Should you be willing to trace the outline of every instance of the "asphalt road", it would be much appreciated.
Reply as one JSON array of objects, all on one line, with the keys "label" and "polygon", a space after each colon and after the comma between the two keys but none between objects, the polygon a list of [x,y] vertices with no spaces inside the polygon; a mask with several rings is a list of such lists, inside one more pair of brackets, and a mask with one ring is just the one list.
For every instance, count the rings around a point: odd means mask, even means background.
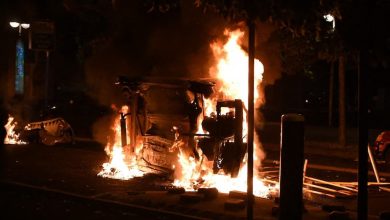
[{"label": "asphalt road", "polygon": [[21,185],[13,183],[0,183],[0,207],[2,219],[170,219],[169,217],[164,215],[138,211],[125,206],[102,202],[55,191],[44,190],[26,185]]},{"label": "asphalt road", "polygon": [[[124,181],[102,178],[95,175],[100,171],[102,163],[108,160],[101,146],[95,143],[87,142],[79,142],[74,145],[45,146],[41,145],[6,145],[0,152],[1,169],[0,178],[0,194],[1,200],[0,207],[5,216],[11,216],[5,219],[23,218],[50,219],[81,219],[85,217],[89,219],[120,219],[124,218],[128,219],[133,217],[137,219],[173,219],[170,213],[163,214],[156,212],[134,210],[120,206],[108,206],[102,201],[97,201],[93,199],[105,199],[122,192],[127,193],[134,192],[157,191],[165,190],[166,179],[162,177],[150,176]],[[350,168],[356,165],[356,161],[321,156],[317,161],[315,155],[310,157],[307,175],[312,177],[334,181],[356,181],[356,174],[349,172],[343,172],[342,168]],[[374,217],[381,212],[389,209],[390,193],[380,192],[375,188],[371,188],[369,196],[369,214]],[[356,198],[340,199],[334,199],[319,197],[312,201],[318,204],[333,204],[342,205],[352,212],[356,210]],[[277,154],[269,152],[267,162],[272,164],[273,159],[277,159]],[[324,167],[310,168],[310,164],[316,164]],[[327,167],[340,168],[335,170],[324,169]],[[191,209],[187,213],[191,218]],[[264,166],[270,165],[265,162]],[[376,180],[371,176],[372,181]]]},{"label": "asphalt road", "polygon": [[173,212],[163,212],[159,210],[147,209],[129,204],[106,201],[105,197],[111,193],[120,192],[136,191],[140,192],[150,190],[156,191],[165,189],[159,184],[165,180],[155,176],[133,179],[129,181],[123,181],[97,177],[97,173],[100,171],[102,163],[108,160],[101,146],[88,142],[82,142],[75,145],[67,145],[47,146],[34,144],[24,145],[6,145],[0,152],[1,165],[0,182],[0,207],[1,219],[195,219],[191,216]]}]

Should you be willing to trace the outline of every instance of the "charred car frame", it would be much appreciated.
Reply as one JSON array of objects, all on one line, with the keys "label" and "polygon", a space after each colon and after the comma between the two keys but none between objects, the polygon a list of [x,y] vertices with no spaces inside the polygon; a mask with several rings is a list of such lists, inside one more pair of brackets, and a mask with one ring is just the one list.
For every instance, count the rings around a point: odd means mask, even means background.
[{"label": "charred car frame", "polygon": [[[213,170],[215,174],[222,170],[233,177],[237,176],[246,152],[246,143],[243,143],[243,116],[244,106],[241,100],[219,100],[216,105],[216,112],[209,116],[205,116],[204,105],[204,99],[212,96],[214,83],[210,80],[167,79],[145,78],[135,78],[119,77],[116,85],[120,87],[130,110],[127,114],[121,113],[121,131],[122,145],[126,150],[133,151],[142,141],[142,148],[137,155],[138,166],[145,171],[157,173],[171,173],[174,166],[174,161],[177,161],[177,151],[171,150],[179,135],[182,143],[181,148],[196,159],[200,160],[199,153],[201,152],[209,161],[213,161]],[[199,121],[203,117],[201,125],[206,134],[197,134]],[[223,108],[228,108],[227,114],[221,114]],[[127,135],[130,140],[127,145]]]}]

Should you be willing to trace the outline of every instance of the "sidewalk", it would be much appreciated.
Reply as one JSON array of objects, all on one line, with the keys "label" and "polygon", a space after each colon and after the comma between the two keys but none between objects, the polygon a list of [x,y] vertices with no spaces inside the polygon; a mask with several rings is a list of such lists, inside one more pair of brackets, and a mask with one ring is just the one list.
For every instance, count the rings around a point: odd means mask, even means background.
[{"label": "sidewalk", "polygon": [[[338,142],[338,128],[334,128],[314,126],[305,126],[305,153],[309,154],[322,155],[347,159],[353,159],[353,160],[358,158],[358,135],[357,128],[347,128],[347,146],[340,146]],[[276,122],[266,122],[263,127],[257,130],[260,137],[260,140],[266,150],[279,151],[280,145],[280,123]],[[369,143],[373,143],[376,137],[381,131],[379,130],[369,130]]]},{"label": "sidewalk", "polygon": [[[305,154],[316,155],[330,157],[334,157],[342,159],[355,160],[359,159],[358,158],[358,151],[357,146],[348,146],[344,148],[340,148],[337,144],[337,143],[305,141],[304,150]],[[275,153],[279,153],[280,149],[280,144],[278,143],[270,143],[264,142],[262,144],[266,152],[267,152],[271,151]]]}]

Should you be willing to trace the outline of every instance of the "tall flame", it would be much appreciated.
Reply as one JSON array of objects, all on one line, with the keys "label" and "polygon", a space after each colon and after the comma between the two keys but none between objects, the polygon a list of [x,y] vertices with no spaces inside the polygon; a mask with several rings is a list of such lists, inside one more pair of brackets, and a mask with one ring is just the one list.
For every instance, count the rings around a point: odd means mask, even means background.
[{"label": "tall flame", "polygon": [[[219,41],[214,42],[210,46],[217,63],[211,68],[209,73],[212,78],[218,79],[216,87],[218,90],[218,94],[212,98],[204,100],[203,108],[206,116],[216,111],[216,104],[218,100],[241,99],[244,103],[246,108],[248,104],[248,84],[246,75],[248,71],[248,55],[240,46],[244,33],[240,30],[229,31],[225,30],[224,34],[229,38],[226,43]],[[224,173],[214,174],[212,169],[213,165],[213,161],[209,161],[199,148],[198,151],[201,159],[197,160],[192,156],[188,155],[181,147],[186,147],[177,136],[175,144],[172,148],[178,149],[177,163],[173,167],[175,171],[175,179],[172,185],[182,187],[188,190],[194,190],[201,187],[215,187],[221,192],[228,192],[233,190],[246,191],[247,183],[247,171],[246,158],[244,158],[243,165],[240,170],[238,177],[232,178]],[[113,128],[115,135],[113,143],[108,143],[105,150],[110,157],[110,162],[103,164],[103,169],[98,175],[100,176],[119,179],[129,179],[135,177],[144,175],[144,173],[138,169],[137,162],[137,156],[142,147],[142,145],[136,147],[133,153],[125,153],[121,145],[120,119],[118,117],[115,121]],[[262,197],[268,197],[273,188],[264,184],[254,171],[255,176],[254,181],[254,195]],[[261,83],[264,70],[262,63],[258,60],[255,60],[255,84],[258,85]],[[244,114],[243,135],[247,134],[247,126],[246,117]],[[255,102],[259,104],[259,94],[258,87],[256,87],[255,98]],[[257,155],[260,151],[259,146],[255,142],[255,151]],[[127,113],[128,107],[126,106],[122,108],[122,113]],[[199,125],[199,129],[198,133],[205,133]],[[254,155],[254,160],[259,162],[259,158]],[[202,122],[203,118],[198,118],[198,124]],[[226,113],[223,108],[222,114]]]},{"label": "tall flame", "polygon": [[[209,73],[212,78],[218,79],[217,85],[218,93],[216,97],[204,100],[205,115],[209,115],[215,111],[216,103],[219,99],[225,100],[230,99],[242,99],[246,108],[248,105],[248,82],[247,78],[248,68],[248,54],[240,47],[244,32],[238,29],[233,31],[226,29],[224,33],[228,38],[226,43],[219,41],[213,42],[210,46],[214,56],[217,61],[215,66],[211,67]],[[199,187],[215,187],[221,192],[228,192],[233,190],[246,191],[247,183],[247,170],[246,159],[240,170],[238,177],[234,178],[223,174],[213,174],[212,167],[212,163],[203,156],[201,160],[197,162],[190,156],[186,155],[180,151],[179,156],[179,163],[181,166],[181,171],[174,183],[174,185],[183,187],[189,190]],[[254,195],[262,197],[266,197],[269,195],[271,188],[263,183],[254,171],[255,176],[254,181]],[[255,61],[255,84],[258,85],[261,83],[264,70],[263,64],[257,58]],[[246,116],[244,116],[243,129],[244,137],[247,133],[247,125]],[[259,103],[259,96],[260,92],[257,85],[255,95],[255,102]],[[258,155],[260,151],[258,144],[255,143],[255,151]],[[254,159],[260,165],[258,157],[254,154]],[[222,115],[227,112],[222,110]]]},{"label": "tall flame", "polygon": [[14,130],[17,124],[17,123],[11,115],[9,115],[8,120],[6,125],[4,125],[4,126],[6,130],[6,136],[4,140],[4,144],[27,144],[27,142],[25,142],[19,139],[20,134],[19,134]]},{"label": "tall flame", "polygon": [[[135,177],[139,177],[145,174],[138,168],[136,158],[142,146],[137,146],[134,150],[134,152],[129,152],[125,153],[122,147],[121,138],[120,115],[115,120],[112,128],[111,128],[114,133],[114,139],[112,143],[108,142],[105,148],[106,153],[110,156],[110,161],[103,164],[103,170],[97,175],[99,176],[116,179],[120,179],[125,180],[130,179]],[[122,106],[121,112],[125,115],[128,111],[128,106]]]},{"label": "tall flame", "polygon": [[[218,98],[221,99],[241,99],[247,108],[248,104],[248,82],[247,78],[248,68],[248,55],[240,46],[244,33],[244,32],[239,29],[232,31],[226,29],[223,35],[228,36],[228,41],[224,43],[220,41],[213,42],[210,46],[214,56],[217,61],[216,65],[210,68],[209,73],[211,77],[219,80],[217,84],[219,96],[211,100],[207,100],[205,105],[206,107],[206,115],[210,115],[210,113],[215,112],[215,104]],[[262,80],[262,75],[264,71],[264,66],[259,60],[255,59],[255,85],[259,85]],[[255,101],[259,99],[260,90],[259,92],[256,86]]]}]

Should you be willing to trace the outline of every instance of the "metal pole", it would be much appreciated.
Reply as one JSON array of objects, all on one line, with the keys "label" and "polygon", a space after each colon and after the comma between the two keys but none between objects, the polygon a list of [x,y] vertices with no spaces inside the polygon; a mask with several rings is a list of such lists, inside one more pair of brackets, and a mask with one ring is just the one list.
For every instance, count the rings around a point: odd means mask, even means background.
[{"label": "metal pole", "polygon": [[134,152],[136,146],[137,130],[137,117],[138,99],[138,95],[136,91],[132,91],[131,94],[131,105],[130,109],[131,115],[131,119],[130,124],[131,122],[130,129],[130,151],[133,152]]},{"label": "metal pole", "polygon": [[125,114],[121,112],[120,115],[120,120],[121,136],[121,145],[123,149],[127,144],[127,133],[126,118],[126,114]]},{"label": "metal pole", "polygon": [[240,165],[242,159],[241,154],[243,151],[243,147],[245,150],[245,146],[243,144],[243,105],[242,100],[238,99],[235,99],[234,103],[235,113],[235,119],[234,121],[235,125],[234,138],[235,148],[234,152],[236,152],[241,157],[237,157],[234,161],[234,163],[236,166],[232,172],[232,177],[237,177],[238,173],[239,173]]},{"label": "metal pole", "polygon": [[357,207],[358,213],[357,220],[368,220],[368,162],[367,164],[368,156],[367,146],[368,142],[368,106],[367,87],[369,70],[368,69],[369,51],[368,42],[370,42],[370,36],[372,32],[373,21],[372,19],[374,11],[373,9],[374,3],[368,0],[358,0],[358,12],[366,14],[368,16],[359,17],[359,32],[361,33],[359,36],[359,51],[357,59],[358,59],[358,121],[359,155],[358,174],[358,190]]},{"label": "metal pole", "polygon": [[[358,64],[359,62],[358,71],[358,109],[359,113],[358,122],[359,149],[359,155],[358,178],[358,220],[366,220],[368,216],[368,188],[367,184],[368,180],[368,163],[367,165],[368,155],[367,147],[368,139],[368,130],[367,113],[368,105],[367,107],[366,86],[367,81],[366,62],[367,58],[366,56],[366,52],[361,51],[362,57],[358,56]],[[360,68],[363,67],[364,69]]]},{"label": "metal pole", "polygon": [[44,83],[44,103],[46,109],[48,105],[49,89],[49,78],[50,58],[50,52],[48,49],[46,52],[46,67]]},{"label": "metal pole", "polygon": [[330,69],[329,86],[329,96],[328,113],[328,126],[330,127],[332,126],[333,118],[333,102],[334,80],[334,67],[335,61],[332,60],[331,63]]},{"label": "metal pole", "polygon": [[253,219],[253,153],[254,131],[254,67],[255,45],[255,25],[253,19],[249,18],[248,23],[249,32],[248,43],[249,48],[248,51],[248,111],[248,137],[247,141],[248,147],[247,145],[248,150],[247,179],[247,219]]}]

